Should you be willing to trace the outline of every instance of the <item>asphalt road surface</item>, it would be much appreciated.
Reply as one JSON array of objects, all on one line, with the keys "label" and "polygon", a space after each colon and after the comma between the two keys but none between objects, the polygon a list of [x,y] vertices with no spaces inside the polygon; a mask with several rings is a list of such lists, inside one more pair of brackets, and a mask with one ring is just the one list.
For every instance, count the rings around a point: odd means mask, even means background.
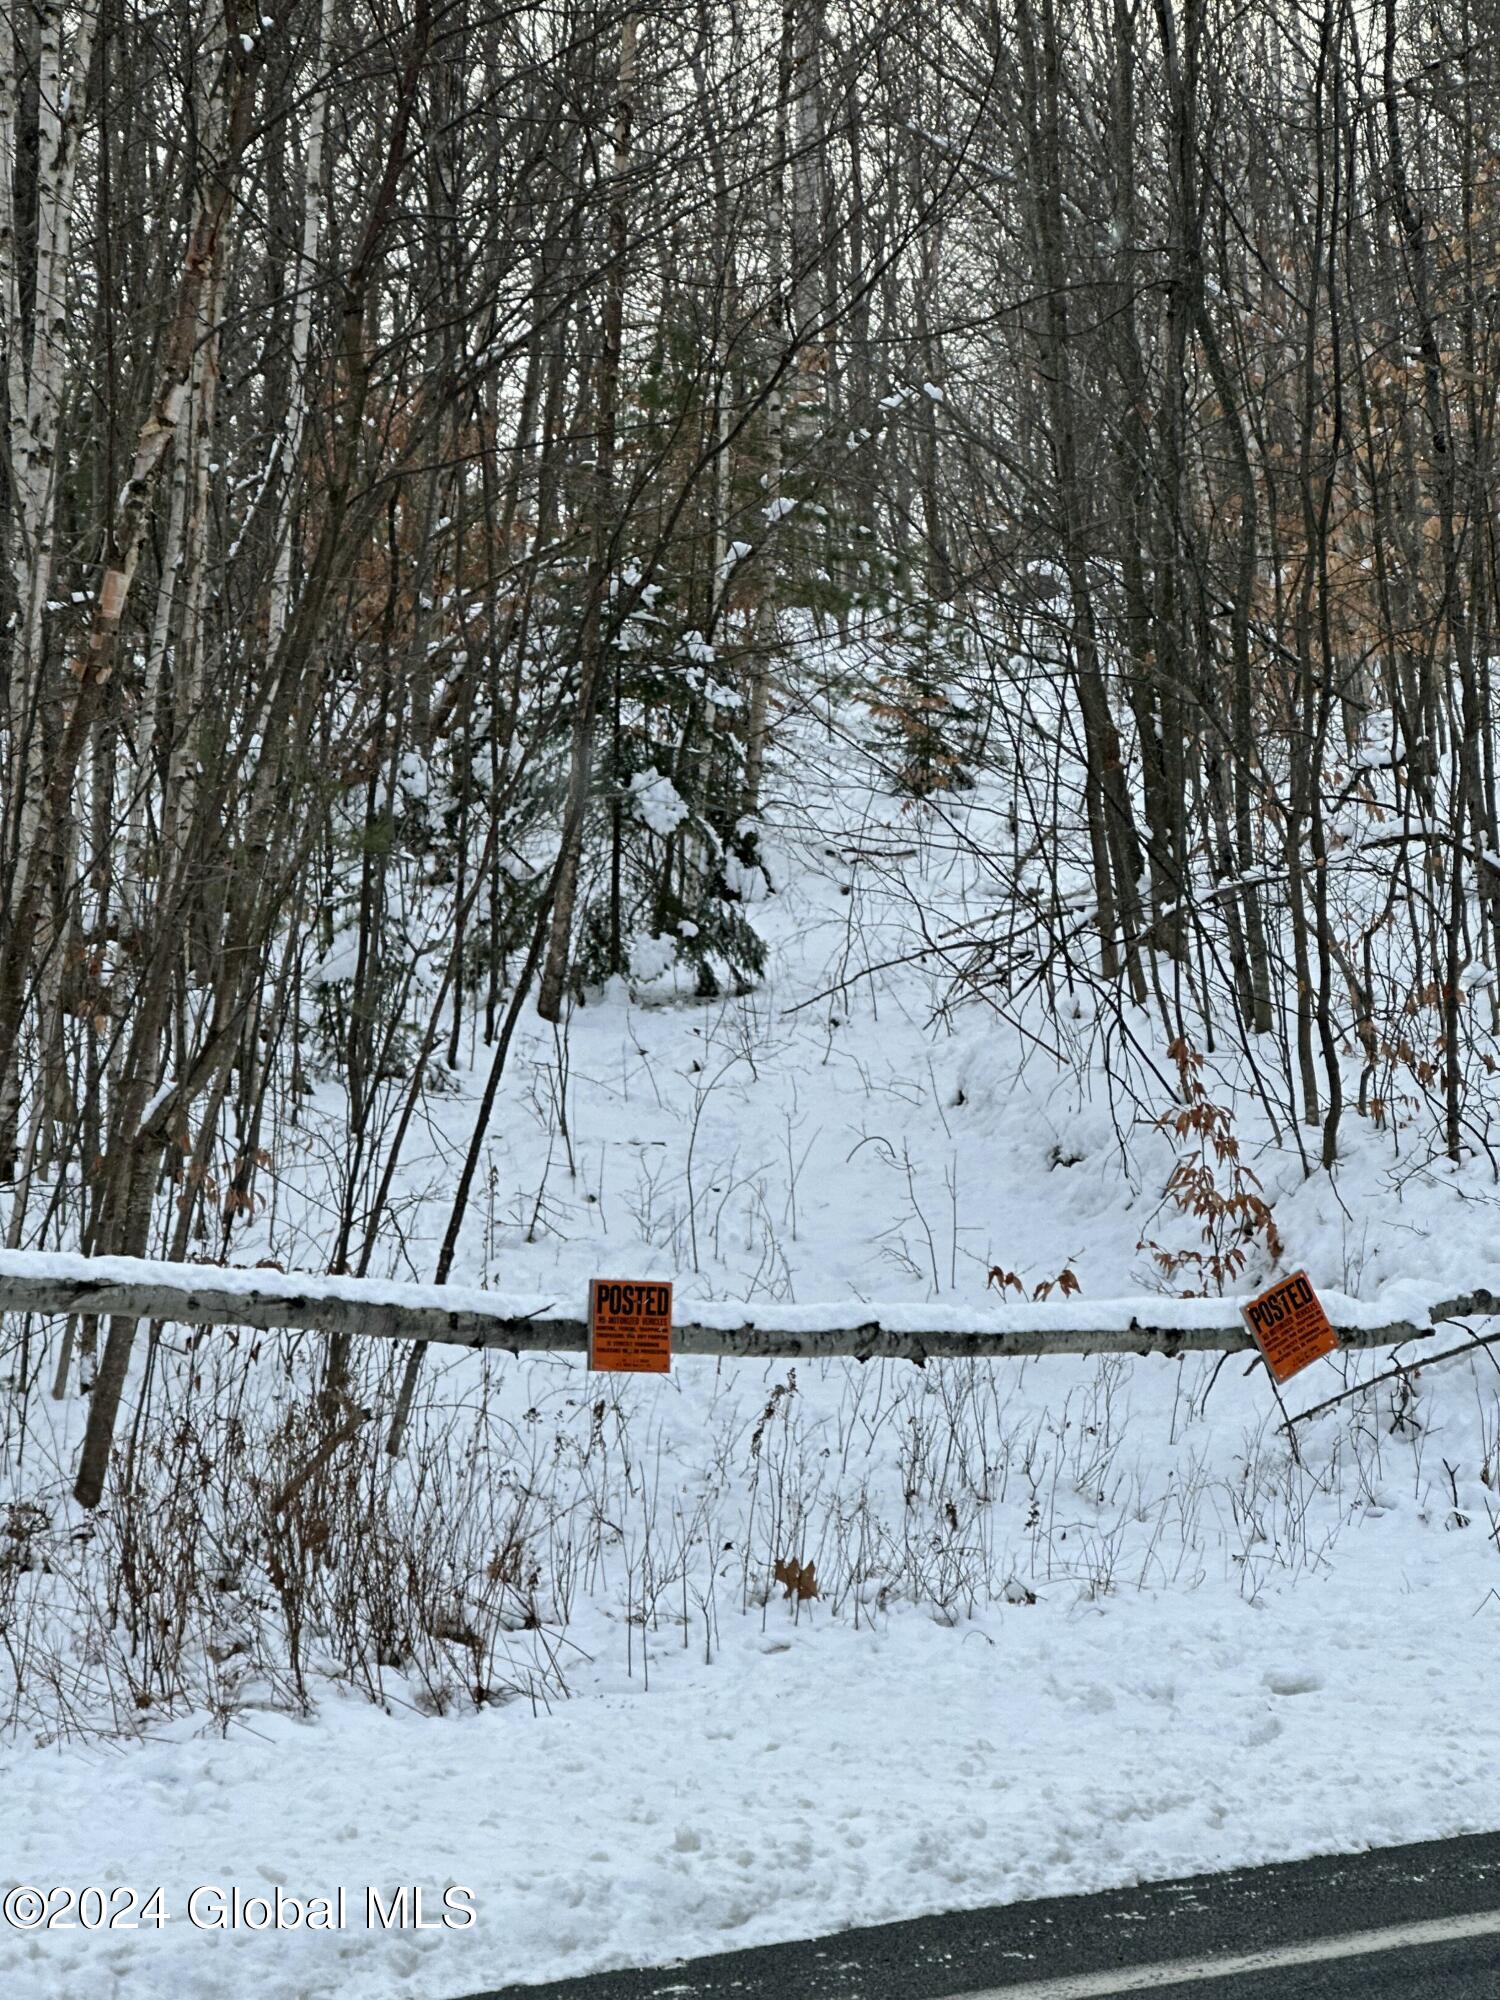
[{"label": "asphalt road surface", "polygon": [[1144,1885],[1130,1890],[1055,1898],[842,1932],[830,1937],[552,1983],[499,1989],[466,2000],[1115,2000],[1115,1996],[1162,1994],[1165,2000],[1500,2000],[1500,1833]]}]

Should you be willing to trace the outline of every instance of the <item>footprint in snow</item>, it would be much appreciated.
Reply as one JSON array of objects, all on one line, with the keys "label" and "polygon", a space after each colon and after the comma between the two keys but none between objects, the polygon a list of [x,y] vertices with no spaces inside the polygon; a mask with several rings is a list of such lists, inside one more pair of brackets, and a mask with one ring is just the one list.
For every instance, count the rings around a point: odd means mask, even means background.
[{"label": "footprint in snow", "polygon": [[1270,1693],[1280,1696],[1292,1696],[1320,1691],[1324,1685],[1323,1676],[1315,1671],[1292,1669],[1271,1669],[1264,1676],[1264,1684]]}]

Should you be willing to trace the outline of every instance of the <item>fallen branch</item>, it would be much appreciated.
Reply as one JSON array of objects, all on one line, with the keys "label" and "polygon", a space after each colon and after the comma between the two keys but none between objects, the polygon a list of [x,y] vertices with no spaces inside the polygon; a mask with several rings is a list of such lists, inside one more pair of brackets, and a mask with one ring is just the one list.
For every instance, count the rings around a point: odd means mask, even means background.
[{"label": "fallen branch", "polygon": [[[589,1329],[581,1310],[464,1287],[442,1287],[119,1258],[92,1259],[69,1254],[0,1251],[0,1313],[117,1315],[189,1325],[289,1329],[520,1352],[585,1352]],[[860,1320],[841,1307],[786,1307],[769,1323],[759,1323],[735,1303],[696,1306],[699,1317],[673,1326],[674,1353],[750,1359],[897,1358],[920,1362],[941,1356],[984,1358],[1115,1353],[1131,1354],[1256,1351],[1232,1300],[1156,1300],[1149,1317],[1139,1316],[1139,1301],[1086,1301],[1076,1298],[982,1309],[887,1306]],[[1435,1307],[1422,1321],[1357,1324],[1357,1302],[1326,1301],[1350,1323],[1335,1326],[1342,1349],[1389,1347],[1432,1338],[1431,1320],[1500,1310],[1494,1295],[1481,1291]]]}]

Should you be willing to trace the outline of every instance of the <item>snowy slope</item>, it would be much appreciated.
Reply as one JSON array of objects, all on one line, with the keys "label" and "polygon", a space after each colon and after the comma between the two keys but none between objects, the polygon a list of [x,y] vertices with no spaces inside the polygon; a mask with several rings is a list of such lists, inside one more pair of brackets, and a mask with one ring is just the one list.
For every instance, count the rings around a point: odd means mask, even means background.
[{"label": "snowy slope", "polygon": [[[464,1616],[495,1609],[485,1565],[503,1530],[520,1535],[540,1623],[488,1626],[479,1707],[463,1642],[445,1675],[376,1663],[361,1694],[312,1635],[305,1718],[241,1633],[195,1635],[180,1699],[121,1702],[126,1644],[98,1631],[52,1656],[39,1638],[75,1574],[64,1489],[82,1409],[42,1400],[13,1493],[46,1493],[55,1568],[7,1600],[26,1689],[4,1765],[0,1871],[6,1882],[161,1886],[170,1923],[132,1933],[0,1931],[2,1990],[44,2000],[99,1987],[115,1995],[456,1996],[495,1982],[675,1956],[945,1907],[1497,1824],[1500,1724],[1489,1691],[1500,1598],[1493,1506],[1500,1465],[1500,1372],[1485,1353],[1374,1391],[1305,1426],[1294,1458],[1264,1377],[1240,1358],[742,1367],[684,1360],[667,1381],[591,1381],[576,1361],[431,1351],[410,1453],[415,1464],[463,1466],[430,1515]],[[984,789],[917,816],[882,798],[839,740],[806,743],[798,785],[767,810],[769,977],[747,999],[690,1004],[666,972],[574,1011],[565,1043],[528,1017],[501,1098],[454,1281],[580,1305],[589,1275],[673,1276],[683,1314],[828,1308],[956,1314],[999,1311],[992,1266],[1033,1288],[1072,1272],[1081,1289],[1058,1312],[1185,1288],[1148,1246],[1190,1251],[1199,1227],[1162,1198],[1179,1142],[1156,1122],[1173,1103],[1174,1068],[1148,1018],[1100,1018],[1085,987],[1010,1009],[951,1005],[952,932],[983,933],[991,884],[963,837],[993,846],[1005,801]],[[1205,1087],[1235,1104],[1242,1154],[1275,1212],[1283,1259],[1374,1316],[1407,1314],[1500,1270],[1493,1183],[1428,1158],[1415,1134],[1350,1119],[1338,1178],[1305,1178],[1295,1130],[1257,1111],[1245,1078],[1205,1055]],[[237,1243],[239,1261],[324,1269],[340,1106],[327,1092],[277,1145],[273,1200]],[[375,1276],[429,1279],[474,1098],[470,1084],[429,1106]],[[311,1381],[309,1343],[271,1340],[257,1362],[213,1336],[159,1360],[180,1409],[248,1379],[252,1409]],[[347,1930],[219,1933],[191,1925],[185,1899],[199,1882],[304,1897],[351,1889]],[[463,1931],[368,1932],[363,1888],[470,1888],[478,1920]],[[1296,1411],[1380,1369],[1372,1356],[1317,1363],[1285,1399]],[[820,1594],[787,1603],[770,1575],[780,1558],[814,1563]],[[1274,1270],[1262,1243],[1239,1279],[1247,1291]],[[272,1616],[245,1596],[225,1625]],[[216,1490],[191,1500],[217,1522]]]}]

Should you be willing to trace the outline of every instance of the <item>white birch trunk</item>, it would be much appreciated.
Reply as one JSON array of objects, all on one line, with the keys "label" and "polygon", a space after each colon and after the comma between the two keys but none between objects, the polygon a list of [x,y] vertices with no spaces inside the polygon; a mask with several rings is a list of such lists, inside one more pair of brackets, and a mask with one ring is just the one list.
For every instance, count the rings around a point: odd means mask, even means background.
[{"label": "white birch trunk", "polygon": [[821,243],[823,234],[822,123],[820,56],[823,37],[823,0],[798,0],[794,33],[791,87],[791,194],[792,336],[796,344],[792,430],[797,446],[806,447],[821,402],[827,351],[818,330],[823,316]]},{"label": "white birch trunk", "polygon": [[30,749],[20,840],[22,848],[37,829],[36,767],[42,751],[34,718],[42,659],[42,625],[55,562],[55,497],[63,403],[63,368],[68,309],[68,273],[78,146],[97,12],[80,14],[75,42],[65,54],[62,0],[44,0],[39,12],[39,94],[35,293],[30,357],[23,359],[15,204],[16,80],[12,74],[0,88],[0,278],[6,312],[11,424],[10,442],[19,535],[11,556],[20,618],[12,664],[9,726],[14,747],[29,731]]},{"label": "white birch trunk", "polygon": [[322,0],[319,35],[314,61],[321,74],[309,106],[306,142],[302,240],[294,271],[291,373],[286,420],[282,442],[284,476],[282,513],[278,523],[276,553],[269,610],[267,652],[274,657],[285,628],[290,600],[294,519],[299,487],[299,463],[307,400],[306,372],[313,312],[313,288],[319,250],[327,95],[321,67],[332,33],[333,0]]},{"label": "white birch trunk", "polygon": [[[303,1330],[521,1352],[583,1352],[589,1343],[587,1312],[484,1292],[222,1266],[180,1265],[127,1258],[3,1251],[0,1255],[0,1311],[57,1314],[119,1315],[181,1324]],[[879,1306],[855,1308],[820,1325],[777,1326],[774,1310],[733,1321],[728,1310],[710,1311],[711,1325],[689,1320],[672,1324],[673,1354],[726,1356],[756,1361],[811,1356],[996,1359],[1029,1355],[1255,1351],[1256,1344],[1231,1298],[1215,1302],[1135,1299],[1090,1304],[1037,1302],[977,1311],[967,1323],[956,1313],[937,1313],[929,1326],[914,1324],[914,1308],[895,1309],[896,1326],[882,1325]],[[1362,1349],[1430,1340],[1435,1323],[1500,1311],[1495,1295],[1480,1289],[1387,1324],[1339,1323],[1339,1302],[1327,1300],[1341,1349]]]},{"label": "white birch trunk", "polygon": [[[0,319],[5,335],[13,522],[9,553],[18,613],[0,719],[0,772],[6,779],[4,808],[0,812],[0,864],[12,871],[36,866],[42,841],[44,623],[56,557],[56,492],[63,406],[63,372],[75,176],[86,88],[98,15],[92,8],[79,16],[71,48],[65,45],[63,0],[43,0],[37,12],[38,131],[34,300],[30,355],[24,353],[16,180],[19,110],[14,33],[6,34],[0,54]],[[0,1069],[0,1162],[9,1154],[21,1107],[19,1043],[13,1039]],[[61,951],[53,951],[53,987],[61,975]],[[35,1131],[27,1145],[28,1176],[35,1153]],[[35,941],[45,951],[45,934]]]}]

